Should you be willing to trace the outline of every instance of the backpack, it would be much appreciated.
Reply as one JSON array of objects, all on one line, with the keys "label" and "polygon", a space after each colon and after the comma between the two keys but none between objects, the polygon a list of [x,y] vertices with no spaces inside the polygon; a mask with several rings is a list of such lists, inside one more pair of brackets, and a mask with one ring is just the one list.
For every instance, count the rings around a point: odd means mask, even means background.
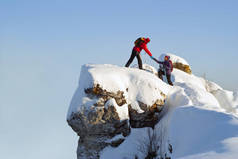
[{"label": "backpack", "polygon": [[171,66],[171,73],[173,70],[173,64],[171,60],[169,60],[169,62]]},{"label": "backpack", "polygon": [[134,42],[135,46],[140,46],[144,41],[145,43],[145,38],[141,37],[139,38]]}]

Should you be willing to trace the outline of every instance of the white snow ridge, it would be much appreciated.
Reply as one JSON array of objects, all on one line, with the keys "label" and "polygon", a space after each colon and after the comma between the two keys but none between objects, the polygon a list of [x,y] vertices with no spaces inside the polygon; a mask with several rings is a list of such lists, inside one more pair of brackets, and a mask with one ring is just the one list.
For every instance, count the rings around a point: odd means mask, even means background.
[{"label": "white snow ridge", "polygon": [[[79,85],[73,97],[68,111],[67,120],[69,124],[80,137],[77,153],[77,158],[124,159],[145,159],[150,157],[156,159],[217,159],[238,159],[238,92],[234,92],[225,90],[214,82],[198,77],[175,68],[172,74],[173,87],[164,82],[157,77],[156,72],[157,68],[147,65],[143,65],[146,70],[140,70],[137,68],[126,68],[108,64],[100,65],[86,65],[82,66],[80,77]],[[182,63],[188,66],[188,62],[182,58],[172,54],[168,54],[173,62]],[[159,58],[163,59],[164,55]],[[152,126],[149,121],[153,122]]]}]

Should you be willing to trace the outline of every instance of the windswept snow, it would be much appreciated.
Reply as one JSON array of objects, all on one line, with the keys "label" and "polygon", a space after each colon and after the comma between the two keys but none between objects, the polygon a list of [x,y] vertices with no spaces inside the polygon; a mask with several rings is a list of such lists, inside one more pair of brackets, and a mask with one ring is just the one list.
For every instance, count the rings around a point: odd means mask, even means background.
[{"label": "windswept snow", "polygon": [[211,81],[210,81],[203,79],[204,81],[205,86],[207,90],[207,91],[212,93],[214,91],[218,90],[222,90],[223,88],[217,84]]},{"label": "windswept snow", "polygon": [[218,89],[218,90],[212,92],[213,94],[216,98],[220,104],[221,107],[225,109],[227,113],[231,113],[236,114],[238,115],[238,92],[234,92],[225,90]]},{"label": "windswept snow", "polygon": [[179,87],[184,90],[186,97],[188,97],[192,106],[193,105],[209,108],[207,109],[213,109],[221,111],[221,108],[218,101],[217,100],[210,92],[208,92],[205,86],[204,80],[201,78],[197,77],[194,75],[190,75],[184,72],[177,69],[174,69],[172,76],[174,83],[174,85]]}]

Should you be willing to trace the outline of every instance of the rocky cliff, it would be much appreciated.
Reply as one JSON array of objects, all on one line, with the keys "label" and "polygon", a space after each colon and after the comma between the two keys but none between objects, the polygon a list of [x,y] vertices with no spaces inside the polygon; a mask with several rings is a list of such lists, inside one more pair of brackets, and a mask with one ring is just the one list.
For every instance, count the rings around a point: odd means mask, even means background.
[{"label": "rocky cliff", "polygon": [[[148,72],[134,68],[126,68],[109,65],[84,65],[81,71],[78,90],[76,90],[69,109],[67,118],[67,122],[78,135],[79,137],[77,153],[78,158],[99,158],[101,150],[108,146],[116,147],[123,143],[126,138],[123,138],[130,134],[132,128],[154,127],[159,121],[160,117],[160,113],[163,108],[164,102],[166,98],[166,95],[171,88],[170,86],[158,79],[158,77]],[[122,135],[122,137],[114,140],[109,140],[118,135]]]}]

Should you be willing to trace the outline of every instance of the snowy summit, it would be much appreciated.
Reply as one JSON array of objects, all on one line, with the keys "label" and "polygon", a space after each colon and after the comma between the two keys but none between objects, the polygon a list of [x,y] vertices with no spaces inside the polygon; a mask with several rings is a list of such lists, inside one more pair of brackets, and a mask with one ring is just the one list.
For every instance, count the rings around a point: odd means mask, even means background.
[{"label": "snowy summit", "polygon": [[[205,79],[192,74],[191,67],[185,59],[172,54],[165,54],[170,56],[174,66],[172,74],[172,80],[175,86],[171,86],[159,79],[155,71],[157,68],[144,64],[144,71],[137,68],[129,68],[106,64],[100,65],[87,64],[82,66],[79,81],[79,85],[72,99],[68,112],[67,119],[68,123],[76,133],[80,136],[78,144],[77,155],[78,159],[85,158],[89,158],[112,159],[120,159],[124,158],[129,159],[143,159],[147,157],[159,158],[208,159],[233,159],[238,158],[238,92],[234,92],[225,90],[214,82]],[[159,58],[163,59],[164,55]]]}]

